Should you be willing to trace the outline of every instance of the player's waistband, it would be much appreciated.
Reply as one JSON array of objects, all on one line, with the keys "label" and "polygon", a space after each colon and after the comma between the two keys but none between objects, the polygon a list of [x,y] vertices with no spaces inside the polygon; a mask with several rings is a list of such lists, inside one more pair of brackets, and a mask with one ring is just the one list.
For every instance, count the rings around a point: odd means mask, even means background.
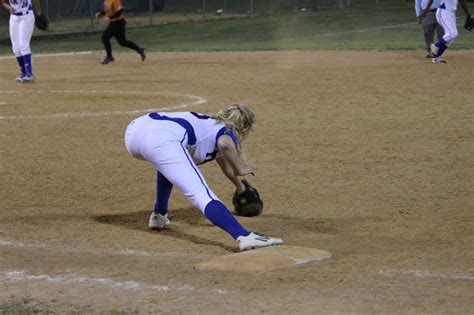
[{"label": "player's waistband", "polygon": [[18,12],[12,14],[16,16],[21,16],[28,15],[30,11],[27,11],[23,12]]},{"label": "player's waistband", "polygon": [[188,135],[187,144],[190,145],[195,145],[197,142],[196,136],[194,130],[194,129],[190,123],[186,120],[181,118],[176,118],[168,117],[163,115],[163,116],[157,113],[151,113],[147,116],[155,120],[163,120],[175,122],[185,129]]}]

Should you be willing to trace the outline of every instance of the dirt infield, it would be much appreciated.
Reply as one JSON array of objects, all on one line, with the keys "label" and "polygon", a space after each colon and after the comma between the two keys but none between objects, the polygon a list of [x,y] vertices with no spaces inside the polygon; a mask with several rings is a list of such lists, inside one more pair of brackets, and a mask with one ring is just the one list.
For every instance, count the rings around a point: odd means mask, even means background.
[{"label": "dirt infield", "polygon": [[[17,69],[14,59],[0,59],[0,289],[0,306],[19,303],[59,313],[74,312],[93,313],[117,311],[129,312],[202,313],[339,314],[343,313],[466,314],[474,310],[473,111],[472,70],[474,66],[473,51],[448,51],[446,65],[432,65],[420,52],[325,52],[189,53],[151,53],[144,64],[136,54],[117,54],[115,64],[99,66],[101,54],[35,57],[36,84],[14,84]],[[237,251],[232,238],[211,224],[176,191],[170,202],[171,229],[158,233],[146,232],[148,216],[154,204],[155,176],[152,166],[129,157],[122,141],[127,122],[149,110],[190,110],[210,114],[235,101],[249,104],[257,113],[257,127],[244,146],[257,175],[249,180],[260,190],[266,205],[261,217],[239,219],[247,228],[283,238],[288,245],[316,248],[333,253],[330,259],[286,269],[252,274],[194,270],[194,264]],[[211,187],[229,206],[233,188],[213,162],[202,169]]]}]

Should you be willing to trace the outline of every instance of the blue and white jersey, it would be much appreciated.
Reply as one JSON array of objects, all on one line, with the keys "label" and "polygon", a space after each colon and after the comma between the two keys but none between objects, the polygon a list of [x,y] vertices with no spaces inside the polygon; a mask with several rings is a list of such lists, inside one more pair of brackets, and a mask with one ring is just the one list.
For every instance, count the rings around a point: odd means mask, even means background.
[{"label": "blue and white jersey", "polygon": [[440,6],[440,8],[452,11],[456,11],[457,10],[458,0],[443,0]]},{"label": "blue and white jersey", "polygon": [[193,112],[161,112],[159,113],[152,113],[148,115],[153,119],[158,120],[172,121],[176,123],[186,130],[186,135],[187,137],[185,145],[193,160],[197,164],[202,164],[206,162],[214,160],[217,154],[217,140],[222,135],[227,135],[231,137],[236,145],[238,141],[237,138],[233,131],[227,129],[224,123],[217,123],[217,120],[213,117]]},{"label": "blue and white jersey", "polygon": [[9,0],[9,3],[10,5],[14,10],[16,14],[26,14],[30,13],[28,12],[33,10],[31,0]]},{"label": "blue and white jersey", "polygon": [[[415,10],[417,18],[420,15],[421,11],[425,9],[428,3],[428,0],[415,0]],[[429,10],[433,10],[437,9],[440,5],[441,4],[441,0],[433,0],[433,1],[429,9]]]}]

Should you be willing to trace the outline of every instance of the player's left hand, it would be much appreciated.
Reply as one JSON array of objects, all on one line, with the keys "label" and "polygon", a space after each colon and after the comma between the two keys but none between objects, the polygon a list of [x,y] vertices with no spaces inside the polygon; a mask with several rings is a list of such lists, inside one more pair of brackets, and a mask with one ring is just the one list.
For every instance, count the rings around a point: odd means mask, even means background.
[{"label": "player's left hand", "polygon": [[37,28],[43,31],[47,30],[49,26],[49,21],[45,15],[41,14],[35,17],[35,24]]},{"label": "player's left hand", "polygon": [[472,29],[474,25],[474,21],[471,15],[468,15],[466,18],[464,25],[464,28],[469,31],[472,31]]},{"label": "player's left hand", "polygon": [[243,178],[242,183],[246,189],[240,193],[236,190],[233,196],[232,201],[236,215],[243,216],[249,217],[261,215],[263,208],[263,201],[260,196],[257,190],[253,187]]}]

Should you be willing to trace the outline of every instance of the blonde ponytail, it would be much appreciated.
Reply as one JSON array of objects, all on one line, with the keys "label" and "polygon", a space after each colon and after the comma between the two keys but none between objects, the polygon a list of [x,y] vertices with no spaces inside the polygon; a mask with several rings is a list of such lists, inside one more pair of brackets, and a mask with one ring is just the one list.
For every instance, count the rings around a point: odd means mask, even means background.
[{"label": "blonde ponytail", "polygon": [[243,139],[244,133],[243,135],[244,130],[250,129],[255,121],[255,114],[248,106],[240,104],[233,104],[227,108],[219,111],[215,117],[218,123],[224,123],[227,129],[232,130],[236,134],[238,141],[237,147],[237,151],[242,159],[245,160],[244,155],[241,148],[241,143]]}]

